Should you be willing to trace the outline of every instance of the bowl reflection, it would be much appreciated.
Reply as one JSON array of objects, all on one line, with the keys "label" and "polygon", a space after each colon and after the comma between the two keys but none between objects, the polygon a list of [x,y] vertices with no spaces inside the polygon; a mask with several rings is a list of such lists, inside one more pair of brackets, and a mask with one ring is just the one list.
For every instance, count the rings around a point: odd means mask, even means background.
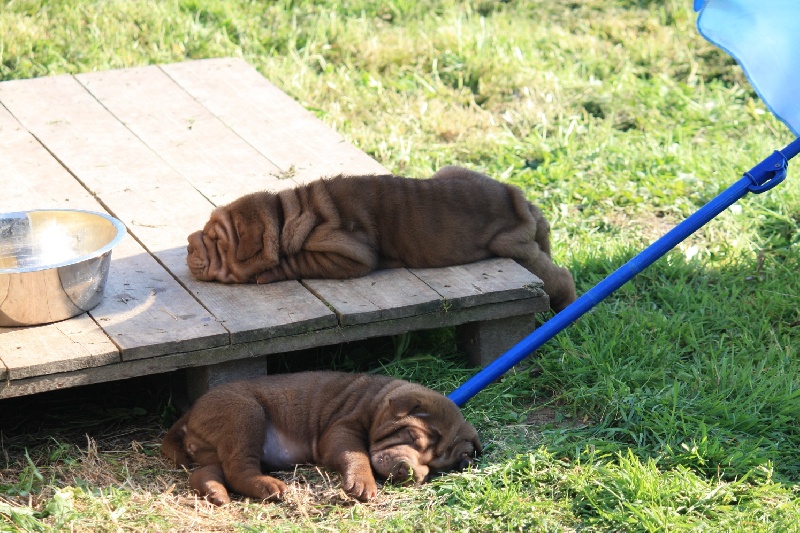
[{"label": "bowl reflection", "polygon": [[0,214],[0,327],[25,326],[59,321],[92,309],[101,301],[110,263],[111,250],[125,237],[126,229],[119,220],[101,213],[73,210],[35,210]]}]

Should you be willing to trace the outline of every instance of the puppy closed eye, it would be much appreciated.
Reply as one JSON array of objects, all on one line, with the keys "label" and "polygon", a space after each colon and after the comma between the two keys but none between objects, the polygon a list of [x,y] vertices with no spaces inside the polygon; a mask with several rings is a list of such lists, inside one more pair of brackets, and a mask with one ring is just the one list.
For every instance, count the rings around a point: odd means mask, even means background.
[{"label": "puppy closed eye", "polygon": [[416,448],[421,449],[426,449],[429,445],[429,436],[420,431],[415,429],[410,428],[407,430],[410,441]]}]

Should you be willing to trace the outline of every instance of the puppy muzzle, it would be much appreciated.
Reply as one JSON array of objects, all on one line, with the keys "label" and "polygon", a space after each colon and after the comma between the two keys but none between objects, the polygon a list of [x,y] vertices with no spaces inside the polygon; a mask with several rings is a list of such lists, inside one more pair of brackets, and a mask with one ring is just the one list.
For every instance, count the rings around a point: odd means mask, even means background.
[{"label": "puppy muzzle", "polygon": [[430,470],[427,466],[421,465],[413,461],[406,457],[394,457],[386,454],[374,457],[374,466],[376,471],[385,477],[387,481],[394,484],[417,483],[423,483],[427,481]]},{"label": "puppy muzzle", "polygon": [[468,456],[467,457],[463,457],[457,466],[457,470],[462,471],[466,469],[471,466],[473,462],[473,458],[472,458]]},{"label": "puppy muzzle", "polygon": [[199,280],[206,281],[210,280],[207,274],[210,264],[210,260],[206,246],[203,240],[203,235],[200,230],[188,236],[187,257],[187,265],[193,277]]},{"label": "puppy muzzle", "polygon": [[393,466],[387,479],[387,481],[397,484],[403,484],[413,480],[414,469],[411,463],[405,460],[400,460]]}]

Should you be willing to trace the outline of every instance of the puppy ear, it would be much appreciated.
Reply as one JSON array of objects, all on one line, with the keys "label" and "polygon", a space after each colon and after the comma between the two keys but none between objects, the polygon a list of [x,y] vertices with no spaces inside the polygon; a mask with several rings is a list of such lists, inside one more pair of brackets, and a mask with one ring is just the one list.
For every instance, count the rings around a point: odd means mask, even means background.
[{"label": "puppy ear", "polygon": [[413,411],[419,407],[419,403],[418,399],[410,395],[404,395],[388,399],[391,412],[399,419],[408,416]]},{"label": "puppy ear", "polygon": [[413,416],[421,418],[429,417],[430,415],[423,407],[420,399],[412,395],[407,394],[388,399],[391,411],[395,416],[398,419],[404,418],[408,416]]},{"label": "puppy ear", "polygon": [[264,228],[263,224],[257,219],[246,220],[234,213],[232,216],[237,239],[237,244],[235,257],[237,261],[245,261],[253,257],[263,250]]}]

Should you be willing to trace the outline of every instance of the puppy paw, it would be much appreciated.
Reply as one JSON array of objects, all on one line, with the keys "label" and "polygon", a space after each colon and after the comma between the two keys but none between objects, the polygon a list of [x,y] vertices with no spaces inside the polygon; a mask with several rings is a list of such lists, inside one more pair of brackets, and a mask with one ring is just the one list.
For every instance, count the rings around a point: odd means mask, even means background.
[{"label": "puppy paw", "polygon": [[208,491],[205,495],[205,497],[208,501],[216,506],[221,506],[229,504],[231,500],[229,495],[227,491],[224,487],[221,487],[221,490],[212,489]]},{"label": "puppy paw", "polygon": [[378,488],[374,478],[371,477],[351,475],[352,476],[345,476],[343,480],[343,489],[348,495],[362,501],[367,501],[376,497],[378,492]]},{"label": "puppy paw", "polygon": [[284,482],[270,476],[261,476],[252,483],[252,491],[246,495],[257,499],[269,501],[278,501],[282,499],[288,487]]},{"label": "puppy paw", "polygon": [[230,497],[224,483],[224,476],[220,464],[212,464],[201,467],[192,472],[189,479],[190,487],[214,505],[221,506],[230,503]]}]

